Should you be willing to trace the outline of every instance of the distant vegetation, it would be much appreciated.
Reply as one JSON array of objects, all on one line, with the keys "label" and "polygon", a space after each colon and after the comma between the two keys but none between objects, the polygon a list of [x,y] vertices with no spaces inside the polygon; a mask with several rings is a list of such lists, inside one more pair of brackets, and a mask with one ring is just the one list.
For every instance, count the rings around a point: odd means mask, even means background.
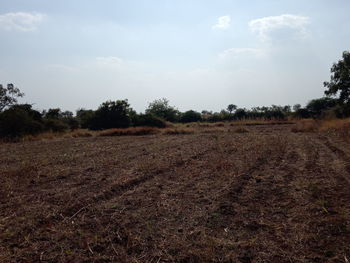
[{"label": "distant vegetation", "polygon": [[229,104],[226,108],[218,112],[214,112],[206,110],[199,112],[192,110],[181,112],[175,107],[170,105],[168,100],[164,98],[150,102],[144,113],[138,113],[131,108],[127,99],[114,101],[107,101],[101,104],[97,110],[85,109],[78,109],[75,115],[69,111],[62,111],[58,108],[40,112],[32,108],[31,104],[17,104],[17,100],[25,95],[12,84],[8,84],[6,88],[0,85],[0,138],[16,138],[25,135],[34,135],[45,131],[63,132],[80,128],[94,130],[101,130],[115,128],[141,127],[150,127],[165,128],[169,122],[187,123],[192,122],[215,122],[258,119],[265,120],[279,120],[312,118],[316,119],[327,118],[342,118],[350,116],[350,52],[344,52],[341,60],[333,64],[331,71],[331,78],[329,82],[324,82],[325,92],[325,97],[311,100],[304,108],[300,104],[281,106],[274,105],[267,107],[254,107],[250,109],[240,108],[233,104]]}]

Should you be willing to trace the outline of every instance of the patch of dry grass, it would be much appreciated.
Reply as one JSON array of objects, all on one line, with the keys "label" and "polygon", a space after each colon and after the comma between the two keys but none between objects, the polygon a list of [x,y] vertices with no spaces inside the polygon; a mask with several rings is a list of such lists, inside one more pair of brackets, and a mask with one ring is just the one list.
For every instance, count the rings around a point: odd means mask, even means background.
[{"label": "patch of dry grass", "polygon": [[315,120],[311,119],[305,119],[298,121],[294,127],[292,127],[291,131],[296,133],[301,132],[314,132],[318,130],[318,124]]},{"label": "patch of dry grass", "polygon": [[99,134],[99,136],[136,136],[149,135],[156,134],[160,132],[159,128],[147,127],[133,127],[129,128],[122,128],[110,129],[102,131]]},{"label": "patch of dry grass", "polygon": [[236,133],[245,133],[249,132],[248,129],[244,128],[246,127],[240,126],[234,129],[235,134]]},{"label": "patch of dry grass", "polygon": [[163,130],[163,134],[169,135],[173,135],[188,134],[194,134],[194,129],[184,128],[168,128]]},{"label": "patch of dry grass", "polygon": [[323,120],[319,120],[307,119],[301,120],[296,123],[295,127],[292,128],[292,132],[335,132],[344,137],[349,137],[350,133],[350,118],[346,118],[348,119],[339,119]]},{"label": "patch of dry grass", "polygon": [[244,120],[234,121],[230,123],[230,126],[249,126],[266,125],[282,125],[293,124],[296,122],[294,121],[276,120],[269,120],[257,119],[255,120]]}]

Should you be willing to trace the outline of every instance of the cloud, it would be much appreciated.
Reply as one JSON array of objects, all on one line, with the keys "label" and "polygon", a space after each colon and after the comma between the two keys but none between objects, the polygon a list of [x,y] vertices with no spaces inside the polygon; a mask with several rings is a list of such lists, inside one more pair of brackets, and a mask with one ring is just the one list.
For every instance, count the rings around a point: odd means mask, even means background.
[{"label": "cloud", "polygon": [[1,14],[0,17],[0,29],[8,31],[14,31],[12,30],[28,32],[29,31],[34,31],[36,30],[38,25],[42,22],[45,17],[45,15],[43,14],[37,13],[15,12],[17,13],[11,13]]},{"label": "cloud", "polygon": [[249,57],[262,58],[266,56],[266,51],[262,49],[252,48],[231,48],[224,51],[219,54],[219,58],[223,59],[239,57],[245,56],[243,57]]},{"label": "cloud", "polygon": [[222,16],[218,18],[218,20],[217,24],[213,25],[212,28],[213,29],[219,29],[224,30],[229,28],[230,26],[231,19],[230,16]]},{"label": "cloud", "polygon": [[108,57],[97,57],[96,60],[98,65],[101,66],[108,66],[112,67],[117,66],[121,66],[121,65],[124,61],[120,58],[118,57],[110,56]]},{"label": "cloud", "polygon": [[310,23],[310,18],[308,17],[288,14],[284,14],[279,16],[273,16],[261,18],[250,21],[249,26],[252,31],[258,33],[258,35],[262,41],[266,41],[271,39],[271,35],[274,31],[286,29],[292,30],[298,34],[298,35],[303,37],[307,35],[306,29],[306,25]]}]

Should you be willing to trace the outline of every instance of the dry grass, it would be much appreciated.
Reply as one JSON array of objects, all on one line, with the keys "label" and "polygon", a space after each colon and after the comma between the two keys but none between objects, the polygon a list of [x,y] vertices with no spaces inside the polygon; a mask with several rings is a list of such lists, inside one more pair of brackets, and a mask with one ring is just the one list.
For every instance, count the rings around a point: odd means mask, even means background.
[{"label": "dry grass", "polygon": [[194,129],[184,128],[167,128],[163,130],[163,134],[169,135],[173,135],[188,134],[192,134],[194,133]]},{"label": "dry grass", "polygon": [[298,121],[294,127],[292,127],[291,131],[296,133],[301,132],[314,132],[318,130],[318,124],[315,120],[311,119],[305,119]]},{"label": "dry grass", "polygon": [[83,129],[78,129],[80,130],[75,130],[66,134],[65,137],[71,137],[75,138],[82,137],[91,137],[95,135],[97,133],[95,132]]},{"label": "dry grass", "polygon": [[[1,145],[0,150],[0,262],[242,262],[345,262],[344,257],[349,258],[350,228],[350,207],[347,178],[348,161],[350,157],[349,143],[327,134],[323,136],[313,133],[291,133],[289,127],[281,125],[277,127],[251,126],[248,133],[230,134],[228,128],[216,127],[195,130],[193,135],[124,136],[117,139],[110,137],[65,138],[67,139]],[[205,129],[212,130],[213,134],[201,133]]]},{"label": "dry grass", "polygon": [[160,132],[160,130],[159,128],[147,127],[132,127],[130,128],[126,128],[110,129],[102,131],[99,134],[99,136],[136,136],[149,135],[156,134]]},{"label": "dry grass", "polygon": [[234,121],[230,123],[230,126],[250,126],[267,125],[284,125],[293,124],[296,122],[294,121],[276,120],[263,120],[257,119],[255,120],[246,120]]},{"label": "dry grass", "polygon": [[235,134],[236,133],[245,133],[249,132],[248,129],[244,128],[246,127],[240,126],[234,129]]},{"label": "dry grass", "polygon": [[341,119],[323,120],[319,120],[307,119],[301,120],[296,123],[295,127],[292,128],[292,132],[334,132],[341,136],[347,139],[350,135],[350,118],[346,118],[348,119]]}]

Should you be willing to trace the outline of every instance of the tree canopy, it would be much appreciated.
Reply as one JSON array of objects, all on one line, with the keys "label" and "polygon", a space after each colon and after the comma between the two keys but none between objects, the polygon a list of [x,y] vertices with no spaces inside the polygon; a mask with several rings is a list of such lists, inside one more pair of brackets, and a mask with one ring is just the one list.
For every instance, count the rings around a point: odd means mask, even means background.
[{"label": "tree canopy", "polygon": [[6,108],[17,103],[17,99],[24,96],[24,93],[23,93],[17,88],[12,84],[10,83],[9,85],[8,83],[6,88],[1,85],[0,83],[0,111],[2,111]]},{"label": "tree canopy", "polygon": [[341,59],[331,67],[331,78],[329,82],[324,82],[324,85],[326,88],[325,94],[329,96],[339,96],[338,99],[341,104],[350,104],[350,54],[348,51],[344,51]]}]

